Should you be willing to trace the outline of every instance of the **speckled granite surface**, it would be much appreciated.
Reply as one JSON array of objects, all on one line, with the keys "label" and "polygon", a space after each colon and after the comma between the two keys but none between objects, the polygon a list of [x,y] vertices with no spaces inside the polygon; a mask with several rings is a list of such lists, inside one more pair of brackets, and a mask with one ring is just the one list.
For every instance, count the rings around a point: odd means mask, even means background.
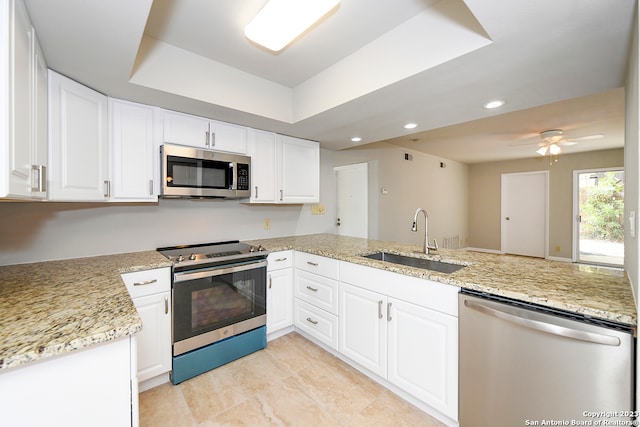
[{"label": "speckled granite surface", "polygon": [[261,244],[269,251],[292,249],[444,283],[561,309],[576,313],[635,326],[637,322],[637,314],[629,281],[623,273],[613,270],[519,256],[499,255],[461,250],[440,249],[437,257],[449,262],[469,265],[451,274],[445,274],[368,259],[361,256],[384,250],[393,253],[415,256],[434,257],[416,253],[421,249],[417,246],[325,234],[257,240],[249,242],[255,245]]},{"label": "speckled granite surface", "polygon": [[171,266],[167,260],[155,251],[6,266],[0,266],[0,371],[95,344],[109,341],[133,334],[141,330],[142,324],[126,288],[120,277],[120,273]]},{"label": "speckled granite surface", "polygon": [[[0,371],[77,349],[131,335],[141,330],[141,321],[119,273],[166,267],[172,265],[155,251],[133,253],[8,266],[0,266]],[[522,257],[497,255],[461,250],[440,250],[436,257],[448,262],[468,264],[465,268],[449,275],[367,259],[360,256],[383,250],[394,253],[427,257],[417,253],[420,247],[394,243],[324,234],[257,240],[248,243],[263,245],[269,251],[292,249],[466,288],[477,290],[636,326],[637,316],[629,282],[624,275],[605,274],[595,268],[581,267],[573,264]]]}]

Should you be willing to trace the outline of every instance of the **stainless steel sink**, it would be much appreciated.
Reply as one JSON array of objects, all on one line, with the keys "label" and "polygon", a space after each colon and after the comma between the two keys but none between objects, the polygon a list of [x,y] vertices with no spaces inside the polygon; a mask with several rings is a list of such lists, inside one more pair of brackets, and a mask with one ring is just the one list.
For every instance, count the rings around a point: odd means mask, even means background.
[{"label": "stainless steel sink", "polygon": [[387,252],[379,252],[363,256],[366,258],[383,261],[412,267],[430,270],[450,274],[466,266],[464,265],[456,264],[440,261],[414,257],[395,254]]}]

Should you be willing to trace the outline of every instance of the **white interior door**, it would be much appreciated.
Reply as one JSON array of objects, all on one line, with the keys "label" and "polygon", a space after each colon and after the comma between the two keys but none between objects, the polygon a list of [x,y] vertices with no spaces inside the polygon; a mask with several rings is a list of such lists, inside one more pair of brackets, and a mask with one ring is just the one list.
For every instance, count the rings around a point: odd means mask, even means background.
[{"label": "white interior door", "polygon": [[501,246],[504,253],[545,258],[547,254],[548,228],[548,171],[540,171],[538,172],[503,174],[501,192]]},{"label": "white interior door", "polygon": [[337,231],[339,235],[366,238],[368,237],[368,167],[367,163],[362,163],[353,165],[335,167],[337,200],[336,204],[337,212]]}]

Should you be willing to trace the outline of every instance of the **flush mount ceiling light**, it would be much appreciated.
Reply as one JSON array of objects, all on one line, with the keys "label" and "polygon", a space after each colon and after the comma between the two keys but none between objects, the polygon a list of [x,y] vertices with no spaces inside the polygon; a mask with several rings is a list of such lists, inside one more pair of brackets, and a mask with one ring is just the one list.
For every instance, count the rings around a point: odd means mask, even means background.
[{"label": "flush mount ceiling light", "polygon": [[404,126],[405,129],[413,129],[417,127],[417,124],[415,123],[406,123]]},{"label": "flush mount ceiling light", "polygon": [[291,0],[269,0],[261,10],[245,28],[245,34],[248,39],[274,52],[280,51],[339,4],[341,0],[313,0],[309,1]]},{"label": "flush mount ceiling light", "polygon": [[362,138],[360,137],[352,137],[351,140],[353,142],[358,142],[362,141]]},{"label": "flush mount ceiling light", "polygon": [[488,109],[493,109],[498,108],[506,104],[504,100],[494,100],[489,102],[488,102],[483,105],[483,108]]}]

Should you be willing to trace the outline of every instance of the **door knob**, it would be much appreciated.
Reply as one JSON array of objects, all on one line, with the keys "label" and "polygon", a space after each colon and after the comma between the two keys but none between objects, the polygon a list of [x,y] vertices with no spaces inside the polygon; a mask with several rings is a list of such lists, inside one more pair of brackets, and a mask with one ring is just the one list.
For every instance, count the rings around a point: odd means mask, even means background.
[{"label": "door knob", "polygon": [[504,218],[508,221],[510,220],[510,217],[508,217]]}]

